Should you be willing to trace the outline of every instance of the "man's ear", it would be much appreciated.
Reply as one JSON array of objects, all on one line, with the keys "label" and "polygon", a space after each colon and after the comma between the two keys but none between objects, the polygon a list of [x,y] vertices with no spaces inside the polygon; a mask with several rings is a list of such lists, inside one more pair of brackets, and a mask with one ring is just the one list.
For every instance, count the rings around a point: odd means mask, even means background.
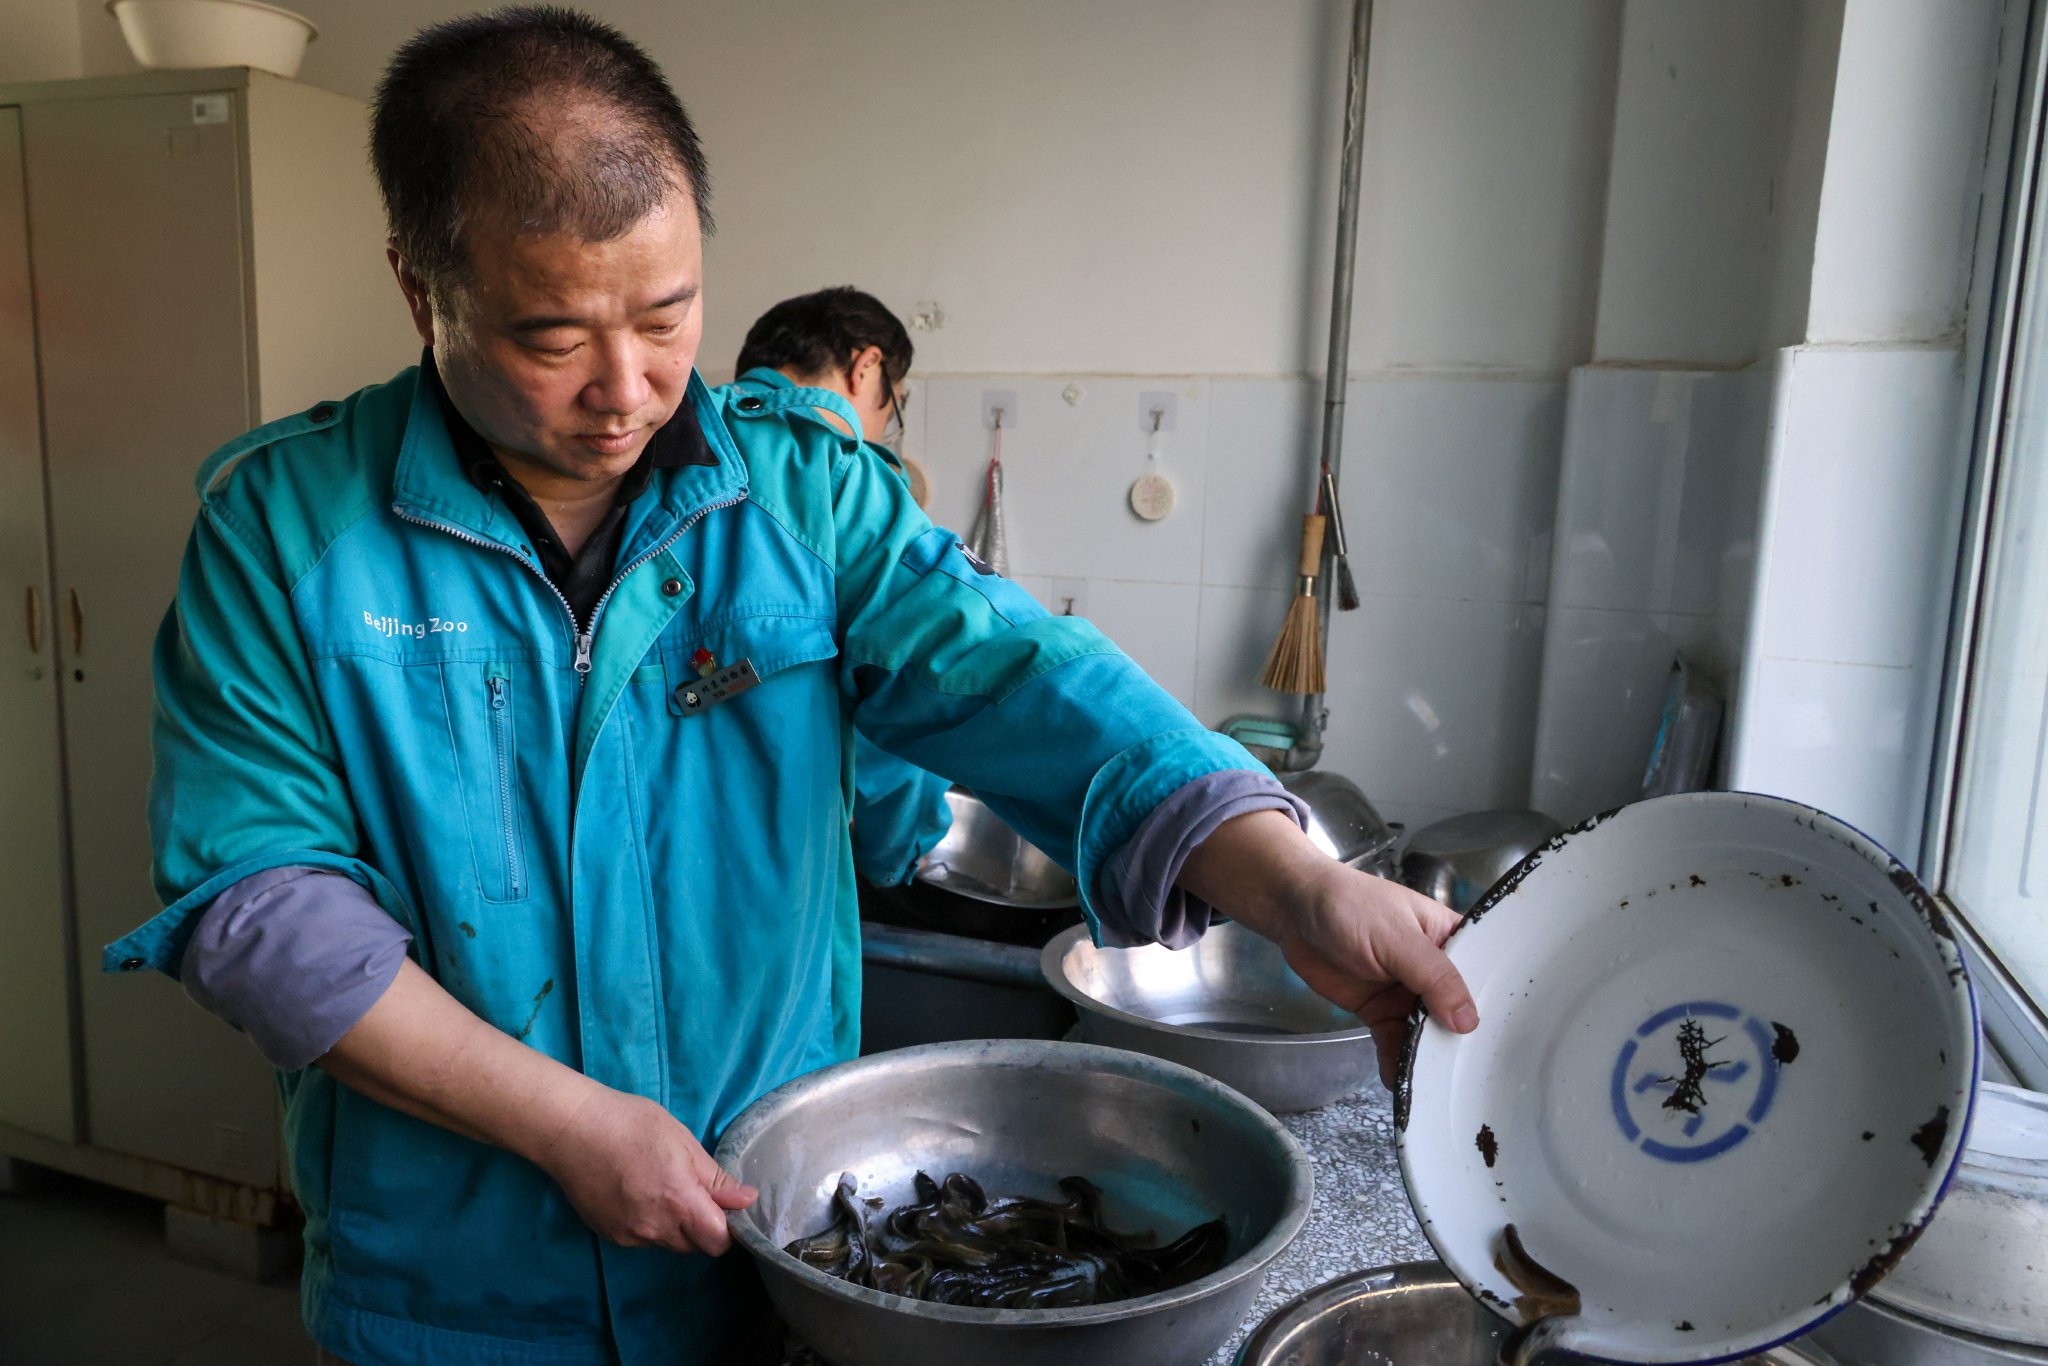
[{"label": "man's ear", "polygon": [[434,315],[429,290],[413,270],[399,249],[395,239],[387,237],[387,257],[405,300],[416,330],[423,344],[430,347],[435,343]]},{"label": "man's ear", "polygon": [[857,401],[877,408],[885,403],[883,354],[879,346],[869,345],[855,353],[849,365],[848,379],[851,396]]}]

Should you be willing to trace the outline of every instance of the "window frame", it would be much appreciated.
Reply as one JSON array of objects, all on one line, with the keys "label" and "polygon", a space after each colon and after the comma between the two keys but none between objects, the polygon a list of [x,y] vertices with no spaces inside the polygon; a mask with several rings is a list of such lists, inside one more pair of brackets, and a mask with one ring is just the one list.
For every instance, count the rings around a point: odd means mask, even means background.
[{"label": "window frame", "polygon": [[[1972,973],[1994,1066],[2030,1089],[2048,1091],[2048,1002],[2032,1001],[1948,893],[1956,850],[1954,828],[1964,789],[1971,683],[1984,658],[1988,586],[1996,577],[1998,546],[1994,536],[2000,493],[2013,460],[2014,396],[2020,374],[2032,364],[2039,379],[2032,391],[2048,404],[2048,192],[2043,192],[2048,150],[2048,34],[2044,0],[2007,0],[2005,31],[2025,39],[2007,44],[2000,63],[1975,251],[1965,347],[1968,479],[1919,867],[1955,923]],[[2025,334],[2030,302],[2040,337]]]}]

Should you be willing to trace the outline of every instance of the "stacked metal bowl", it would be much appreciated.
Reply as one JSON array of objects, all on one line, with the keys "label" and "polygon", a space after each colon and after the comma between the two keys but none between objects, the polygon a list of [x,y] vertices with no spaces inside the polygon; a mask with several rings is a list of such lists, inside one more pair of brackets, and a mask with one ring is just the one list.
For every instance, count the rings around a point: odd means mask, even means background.
[{"label": "stacked metal bowl", "polygon": [[2048,1366],[2048,1095],[1989,1082],[1980,1085],[1969,1139],[1941,1209],[1900,1264],[1859,1303],[1815,1334],[1845,1360],[1880,1360],[1887,1366],[1974,1366],[1978,1363],[2025,1363]]},{"label": "stacked metal bowl", "polygon": [[[1277,1309],[1247,1341],[1236,1359],[1236,1366],[1362,1366],[1366,1363],[1414,1362],[1440,1366],[1495,1366],[1509,1331],[1505,1323],[1474,1300],[1440,1262],[1418,1262],[1361,1271],[1314,1288]],[[1835,1359],[1809,1343],[1785,1345],[1741,1361],[1735,1366],[1837,1366]]]},{"label": "stacked metal bowl", "polygon": [[1220,923],[1189,948],[1174,951],[1157,945],[1125,949],[1099,949],[1080,925],[1052,939],[1042,951],[1041,968],[1049,983],[1076,1008],[1081,1039],[1172,1060],[1214,1077],[1277,1114],[1313,1109],[1357,1092],[1376,1076],[1376,1056],[1371,1034],[1356,1017],[1315,995],[1287,964],[1275,945],[1234,923]]}]

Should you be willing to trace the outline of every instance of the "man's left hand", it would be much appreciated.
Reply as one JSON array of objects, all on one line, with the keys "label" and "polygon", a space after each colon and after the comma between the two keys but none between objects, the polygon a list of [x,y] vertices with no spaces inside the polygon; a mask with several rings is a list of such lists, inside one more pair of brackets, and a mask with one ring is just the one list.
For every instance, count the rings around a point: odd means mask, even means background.
[{"label": "man's left hand", "polygon": [[1342,865],[1313,846],[1288,814],[1271,809],[1228,820],[1187,858],[1180,885],[1279,946],[1293,970],[1318,994],[1359,1016],[1373,1031],[1383,1081],[1391,1086],[1397,1077],[1406,1019],[1419,998],[1433,1019],[1462,1034],[1478,1024],[1477,1008],[1464,981],[1441,947],[1461,919],[1454,911],[1401,885]]}]

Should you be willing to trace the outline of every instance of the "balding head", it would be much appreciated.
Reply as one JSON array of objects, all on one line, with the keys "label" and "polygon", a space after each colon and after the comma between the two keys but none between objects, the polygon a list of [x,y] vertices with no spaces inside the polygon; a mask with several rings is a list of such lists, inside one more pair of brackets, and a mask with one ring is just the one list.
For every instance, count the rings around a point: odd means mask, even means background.
[{"label": "balding head", "polygon": [[423,29],[397,52],[380,83],[372,115],[372,155],[395,247],[421,281],[437,296],[466,280],[471,265],[465,232],[480,221],[525,234],[562,235],[594,243],[616,240],[681,190],[693,204],[704,231],[710,230],[706,166],[695,129],[658,68],[639,47],[609,26],[564,8],[511,7]]}]

